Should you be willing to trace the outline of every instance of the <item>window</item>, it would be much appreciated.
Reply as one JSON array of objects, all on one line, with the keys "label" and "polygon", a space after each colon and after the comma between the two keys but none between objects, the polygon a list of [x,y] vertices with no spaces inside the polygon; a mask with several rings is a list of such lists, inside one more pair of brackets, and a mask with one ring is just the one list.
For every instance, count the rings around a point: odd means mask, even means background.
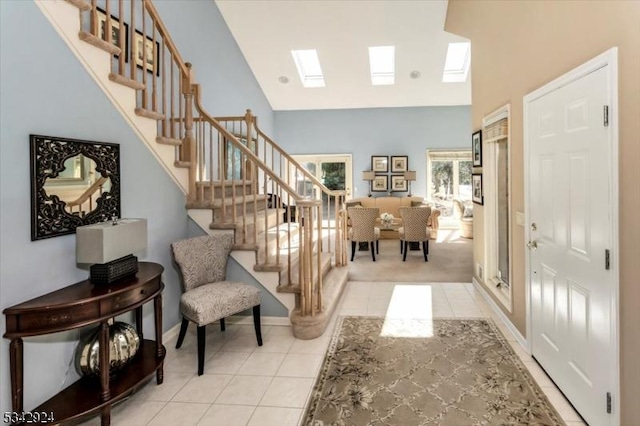
[{"label": "window", "polygon": [[292,50],[292,55],[298,71],[303,86],[307,88],[324,87],[325,83],[317,52],[314,48],[309,50]]},{"label": "window", "polygon": [[395,46],[378,46],[376,47],[369,47],[370,70],[372,85],[391,85],[395,84]]},{"label": "window", "polygon": [[449,82],[465,82],[467,79],[470,62],[470,42],[460,42],[458,43],[449,43],[444,69],[442,81],[446,83]]},{"label": "window", "polygon": [[440,229],[454,229],[458,227],[458,221],[453,218],[453,199],[460,199],[467,207],[472,207],[471,196],[472,155],[470,150],[443,151],[439,150],[428,150],[427,155],[427,197],[441,211],[440,221]]},{"label": "window", "polygon": [[510,183],[509,120],[509,105],[483,119],[483,163],[485,203],[484,208],[485,232],[485,284],[494,292],[507,308],[511,312],[511,274],[510,255],[511,249],[510,226]]}]

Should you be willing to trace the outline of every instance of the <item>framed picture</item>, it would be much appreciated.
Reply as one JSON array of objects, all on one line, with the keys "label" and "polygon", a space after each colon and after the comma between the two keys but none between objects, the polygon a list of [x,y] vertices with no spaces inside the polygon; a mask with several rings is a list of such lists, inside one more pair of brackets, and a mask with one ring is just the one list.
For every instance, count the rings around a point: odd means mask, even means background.
[{"label": "framed picture", "polygon": [[[133,56],[138,67],[146,69],[146,71],[153,73],[154,71],[159,77],[159,57],[160,52],[158,40],[154,45],[153,39],[149,37],[145,37],[144,46],[146,53],[143,50],[143,36],[141,32],[136,31],[135,36],[135,41],[133,47]],[[146,59],[146,64],[142,63]]]},{"label": "framed picture", "polygon": [[478,204],[483,205],[483,191],[482,174],[472,174],[472,199],[474,203]]},{"label": "framed picture", "polygon": [[[100,39],[107,41],[107,34],[105,30],[107,18],[106,12],[100,8],[96,8],[98,35]],[[113,45],[120,48],[120,30],[121,32],[120,21],[115,16],[111,15],[111,40]],[[123,23],[124,35],[123,33],[124,41],[124,58],[128,63],[128,53],[129,45],[128,30],[129,26],[126,22]],[[116,55],[117,58],[120,55]]]},{"label": "framed picture", "polygon": [[372,192],[388,192],[388,176],[384,175],[376,175],[373,181],[372,182]]},{"label": "framed picture", "polygon": [[404,177],[404,175],[391,175],[391,191],[394,192],[405,192],[408,190],[407,187],[407,181]]},{"label": "framed picture", "polygon": [[482,134],[480,129],[472,134],[472,156],[473,162],[472,167],[482,167]]},{"label": "framed picture", "polygon": [[371,167],[372,171],[377,172],[383,172],[385,173],[389,171],[388,166],[388,156],[372,156],[371,159]]},{"label": "framed picture", "polygon": [[391,156],[391,173],[400,173],[404,172],[408,170],[408,157],[406,156]]}]

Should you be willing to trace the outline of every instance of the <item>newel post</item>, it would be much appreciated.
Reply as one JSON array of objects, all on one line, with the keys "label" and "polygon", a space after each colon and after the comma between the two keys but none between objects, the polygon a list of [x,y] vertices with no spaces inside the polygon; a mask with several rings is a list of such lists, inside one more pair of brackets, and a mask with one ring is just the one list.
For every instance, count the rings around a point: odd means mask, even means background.
[{"label": "newel post", "polygon": [[193,138],[193,75],[191,63],[185,63],[186,69],[182,77],[182,86],[185,99],[185,133],[182,144],[182,152],[183,156],[182,160],[189,162],[188,183],[188,202],[194,202],[196,195],[196,172],[197,174],[196,144]]}]

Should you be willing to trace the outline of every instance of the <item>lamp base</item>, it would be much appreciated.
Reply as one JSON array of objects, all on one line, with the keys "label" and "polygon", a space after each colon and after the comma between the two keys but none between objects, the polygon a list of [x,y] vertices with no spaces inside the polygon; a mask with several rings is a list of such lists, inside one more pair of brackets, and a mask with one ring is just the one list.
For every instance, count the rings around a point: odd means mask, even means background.
[{"label": "lamp base", "polygon": [[95,264],[90,267],[90,280],[93,284],[102,285],[108,285],[118,280],[134,275],[138,272],[138,258],[132,255],[128,255],[104,264]]}]

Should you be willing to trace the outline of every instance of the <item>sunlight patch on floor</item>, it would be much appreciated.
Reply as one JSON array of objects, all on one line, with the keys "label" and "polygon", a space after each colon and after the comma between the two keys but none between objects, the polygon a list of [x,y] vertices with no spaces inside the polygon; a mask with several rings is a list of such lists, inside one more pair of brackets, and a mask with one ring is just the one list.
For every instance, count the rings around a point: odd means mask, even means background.
[{"label": "sunlight patch on floor", "polygon": [[412,337],[421,338],[433,336],[433,307],[432,289],[430,285],[395,285],[386,313],[385,319],[381,333],[381,336],[392,337]]}]

